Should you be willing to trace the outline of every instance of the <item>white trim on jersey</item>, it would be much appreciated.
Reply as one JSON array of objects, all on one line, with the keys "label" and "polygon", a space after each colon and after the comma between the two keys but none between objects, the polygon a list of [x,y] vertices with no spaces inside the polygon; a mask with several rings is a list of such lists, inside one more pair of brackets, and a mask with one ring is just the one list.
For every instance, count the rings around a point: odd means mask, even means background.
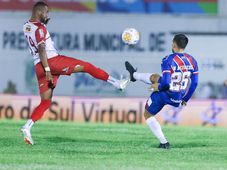
[{"label": "white trim on jersey", "polygon": [[162,74],[163,73],[171,73],[171,71],[169,70],[163,70]]},{"label": "white trim on jersey", "polygon": [[38,46],[43,43],[45,44],[46,42],[44,40],[40,41],[37,45]]}]

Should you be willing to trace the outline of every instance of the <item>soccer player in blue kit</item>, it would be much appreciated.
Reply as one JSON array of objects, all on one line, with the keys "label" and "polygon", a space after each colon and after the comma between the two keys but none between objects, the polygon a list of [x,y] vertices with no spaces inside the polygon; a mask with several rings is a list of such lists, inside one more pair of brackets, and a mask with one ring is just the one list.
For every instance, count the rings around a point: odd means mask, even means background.
[{"label": "soccer player in blue kit", "polygon": [[172,49],[173,53],[167,56],[162,59],[161,67],[162,71],[162,77],[158,74],[144,73],[140,73],[127,61],[125,62],[126,70],[128,70],[130,74],[130,79],[133,83],[138,80],[151,85],[152,93],[148,99],[145,106],[144,116],[147,124],[153,133],[160,142],[159,148],[168,149],[170,148],[170,145],[163,133],[160,125],[155,116],[164,106],[168,104],[177,107],[181,105],[185,106],[193,94],[197,86],[198,82],[198,67],[197,62],[190,54],[184,53],[184,49],[185,49],[188,43],[188,38],[183,34],[178,34],[174,36],[172,44]]}]

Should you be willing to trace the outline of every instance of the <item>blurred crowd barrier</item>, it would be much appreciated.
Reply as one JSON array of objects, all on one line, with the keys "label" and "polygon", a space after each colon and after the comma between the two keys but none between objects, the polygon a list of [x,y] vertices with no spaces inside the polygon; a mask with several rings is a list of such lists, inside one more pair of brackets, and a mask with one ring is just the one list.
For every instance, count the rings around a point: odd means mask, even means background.
[{"label": "blurred crowd barrier", "polygon": [[[116,13],[141,13],[154,14],[158,13],[171,14],[212,14],[217,14],[218,10],[218,0],[186,0],[188,1],[180,0],[182,1],[176,0],[118,0],[72,0],[74,1],[66,0],[46,0],[52,10],[59,11],[87,12],[88,13],[107,13],[111,12]],[[0,10],[27,11],[31,8],[35,1],[36,0],[0,0],[1,5],[0,6]]]},{"label": "blurred crowd barrier", "polygon": [[196,91],[194,98],[203,99],[227,99],[227,87],[224,83],[224,82],[220,84],[218,83],[212,82],[208,82],[206,83],[200,83],[197,90]]},{"label": "blurred crowd barrier", "polygon": [[[81,122],[100,123],[120,123],[141,124],[146,123],[143,117],[144,107],[146,100],[145,98],[115,98],[81,97],[74,97],[54,96],[51,107],[43,116],[42,120],[57,121]],[[189,102],[186,107],[179,107],[177,108],[169,106],[164,107],[157,117],[162,124],[169,124],[185,126],[223,126],[227,127],[227,100],[196,100],[194,99]],[[5,95],[0,95],[0,119],[21,120],[27,120],[35,106],[41,101],[38,96]]]}]

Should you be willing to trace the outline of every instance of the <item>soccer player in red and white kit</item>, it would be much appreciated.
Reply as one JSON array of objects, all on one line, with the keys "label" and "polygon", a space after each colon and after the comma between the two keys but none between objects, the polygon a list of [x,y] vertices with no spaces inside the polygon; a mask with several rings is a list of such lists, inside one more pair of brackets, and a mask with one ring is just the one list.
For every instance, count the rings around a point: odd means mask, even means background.
[{"label": "soccer player in red and white kit", "polygon": [[38,81],[39,88],[40,92],[41,100],[40,104],[35,108],[31,115],[31,117],[21,129],[24,137],[24,141],[28,144],[33,145],[33,142],[30,130],[34,123],[41,118],[46,110],[50,107],[52,95],[58,79],[60,75],[70,75],[73,73],[83,72],[89,74],[95,78],[108,82],[117,88],[123,90],[127,85],[130,79],[124,79],[118,80],[112,77],[102,69],[96,67],[90,63],[73,58],[61,55],[57,51],[54,46],[49,33],[47,30],[46,25],[50,19],[48,16],[48,6],[44,1],[39,1],[33,6],[31,19],[25,23],[23,27],[24,34],[28,42],[31,54],[33,55],[36,74]]}]

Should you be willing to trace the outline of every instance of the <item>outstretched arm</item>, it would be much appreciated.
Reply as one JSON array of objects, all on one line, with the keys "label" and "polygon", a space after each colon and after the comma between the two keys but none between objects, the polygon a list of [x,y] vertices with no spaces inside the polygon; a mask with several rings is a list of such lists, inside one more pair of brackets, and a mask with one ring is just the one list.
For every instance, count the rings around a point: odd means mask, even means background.
[{"label": "outstretched arm", "polygon": [[53,79],[51,73],[50,66],[49,68],[48,61],[46,51],[46,46],[45,41],[46,43],[46,37],[47,31],[45,26],[44,25],[40,25],[36,31],[35,30],[35,35],[38,46],[38,49],[39,57],[41,61],[41,63],[44,69],[46,75],[46,79],[49,83],[49,87],[53,89],[54,87],[53,83]]},{"label": "outstretched arm", "polygon": [[183,97],[183,101],[187,102],[192,96],[198,84],[198,74],[192,74],[191,79],[191,84],[189,89],[185,96]]},{"label": "outstretched arm", "polygon": [[39,43],[38,50],[39,55],[42,65],[46,72],[50,72],[50,70],[47,59],[47,56],[45,48],[45,44],[43,43],[41,43],[40,45]]}]

